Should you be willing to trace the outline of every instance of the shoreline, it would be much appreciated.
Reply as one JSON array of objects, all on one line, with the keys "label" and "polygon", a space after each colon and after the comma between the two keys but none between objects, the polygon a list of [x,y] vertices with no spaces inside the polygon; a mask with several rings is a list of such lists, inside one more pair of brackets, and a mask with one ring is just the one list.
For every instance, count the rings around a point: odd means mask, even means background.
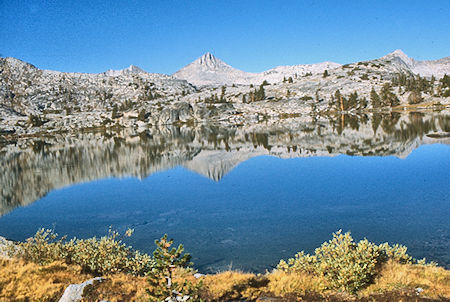
[{"label": "shoreline", "polygon": [[[173,280],[184,280],[190,284],[190,290],[182,289],[193,301],[200,297],[207,301],[227,301],[244,299],[248,301],[295,301],[300,298],[309,301],[381,301],[401,299],[403,301],[446,301],[450,296],[450,288],[448,284],[450,277],[450,270],[419,262],[415,264],[409,262],[411,258],[399,247],[394,246],[395,251],[393,258],[374,270],[368,265],[366,273],[376,274],[375,279],[366,279],[366,286],[356,287],[356,292],[346,283],[339,285],[340,279],[323,279],[320,274],[310,272],[305,260],[310,261],[319,255],[316,249],[316,256],[305,255],[301,252],[287,262],[281,261],[275,270],[262,274],[244,273],[240,271],[227,271],[204,275],[180,266],[173,271]],[[53,286],[47,285],[46,295],[51,294],[52,301],[78,295],[79,299],[99,299],[113,301],[117,299],[131,299],[141,301],[148,300],[148,287],[153,292],[150,274],[142,277],[122,273],[124,272],[92,274],[74,264],[66,264],[60,261],[41,264],[37,266],[28,260],[21,260],[15,257],[7,259],[0,256],[0,268],[5,272],[0,278],[0,282],[10,283],[5,289],[0,288],[0,299],[7,297],[40,297],[44,294],[40,288],[55,278],[60,281],[53,281]],[[342,245],[353,244],[349,233],[342,234],[339,230],[328,243],[324,242],[320,248],[327,253],[328,249],[334,249],[334,244]],[[22,279],[10,279],[10,273],[15,274],[18,269],[27,272]],[[26,288],[22,287],[27,278],[31,278],[36,285]],[[335,287],[345,286],[345,291],[330,288],[324,290],[323,285]],[[83,288],[90,283],[89,291],[73,291],[74,288]],[[6,241],[0,236],[0,253]],[[344,268],[351,269],[351,263],[343,262]],[[8,291],[11,286],[21,288],[14,292]],[[27,249],[32,247],[28,244],[22,244],[20,248]],[[106,240],[113,245],[115,240],[113,236]],[[352,258],[352,261],[370,261],[363,259]],[[358,246],[368,244],[363,241],[357,242]],[[393,287],[391,282],[401,282]],[[345,253],[337,257],[347,257]],[[176,259],[181,259],[181,252]],[[169,248],[173,241],[169,241]],[[363,257],[370,257],[369,253]]]}]

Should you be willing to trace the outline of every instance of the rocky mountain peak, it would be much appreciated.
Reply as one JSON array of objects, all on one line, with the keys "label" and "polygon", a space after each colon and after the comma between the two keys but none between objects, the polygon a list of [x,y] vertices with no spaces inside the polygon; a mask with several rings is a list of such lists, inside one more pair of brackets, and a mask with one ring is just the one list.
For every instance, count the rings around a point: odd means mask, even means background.
[{"label": "rocky mountain peak", "polygon": [[145,71],[139,67],[134,65],[130,65],[127,69],[126,67],[126,70],[132,73],[144,73],[147,71]]},{"label": "rocky mountain peak", "polygon": [[199,65],[210,69],[217,69],[224,66],[227,66],[227,64],[214,56],[212,53],[208,52],[207,52],[195,61],[193,62],[195,65]]},{"label": "rocky mountain peak", "polygon": [[410,66],[414,65],[414,60],[404,53],[401,49],[398,49],[394,51],[381,58],[387,60],[392,60],[392,59],[396,60],[400,60],[407,65]]},{"label": "rocky mountain peak", "polygon": [[126,75],[131,74],[148,73],[139,67],[134,65],[130,65],[130,66],[124,69],[118,70],[114,70],[110,69],[103,73],[104,75],[111,76]]}]

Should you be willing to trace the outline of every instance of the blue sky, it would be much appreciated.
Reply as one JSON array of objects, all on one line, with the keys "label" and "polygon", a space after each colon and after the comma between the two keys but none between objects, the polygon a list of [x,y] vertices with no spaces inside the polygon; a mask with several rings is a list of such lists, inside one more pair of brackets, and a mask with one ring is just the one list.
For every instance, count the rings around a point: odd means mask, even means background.
[{"label": "blue sky", "polygon": [[73,1],[54,1],[0,0],[0,55],[15,57],[31,63],[40,68],[76,72],[101,72],[110,68],[121,69],[133,64],[151,72],[172,73],[208,51],[212,53],[234,67],[251,72],[258,72],[280,65],[309,64],[328,60],[343,63],[376,58],[399,48],[412,57],[420,60],[441,58],[450,55],[450,1],[356,1],[263,1],[228,0],[220,1],[168,1],[112,1],[81,0]]}]

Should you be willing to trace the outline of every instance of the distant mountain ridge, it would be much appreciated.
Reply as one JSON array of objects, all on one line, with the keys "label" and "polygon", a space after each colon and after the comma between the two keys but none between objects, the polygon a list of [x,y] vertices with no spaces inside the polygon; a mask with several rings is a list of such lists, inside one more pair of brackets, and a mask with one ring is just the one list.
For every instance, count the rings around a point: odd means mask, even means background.
[{"label": "distant mountain ridge", "polygon": [[208,52],[193,62],[173,74],[174,78],[183,79],[197,86],[214,85],[229,85],[236,84],[241,85],[258,84],[265,80],[272,83],[281,81],[285,78],[294,76],[295,74],[302,75],[309,72],[314,73],[320,73],[327,69],[333,69],[341,66],[341,64],[330,62],[326,62],[314,64],[287,66],[279,66],[269,70],[259,73],[250,73],[232,67]]},{"label": "distant mountain ridge", "polygon": [[[239,84],[241,85],[260,84],[265,80],[271,83],[280,82],[287,78],[292,77],[302,76],[309,73],[314,74],[322,73],[326,70],[330,71],[344,65],[333,62],[325,62],[314,64],[309,64],[286,66],[279,66],[269,70],[259,73],[250,73],[232,67],[216,57],[208,52],[172,75],[176,78],[185,80],[194,85],[201,86],[211,86]],[[446,74],[450,74],[450,56],[437,60],[421,61],[417,61],[409,57],[402,51],[398,49],[378,59],[371,60],[366,62],[372,62],[383,61],[392,67],[393,71],[412,73],[428,77],[434,76],[440,78]]]},{"label": "distant mountain ridge", "polygon": [[[444,73],[450,75],[450,57],[432,61],[416,61],[399,50],[377,59],[340,65],[330,62],[306,65],[280,66],[261,73],[249,73],[234,68],[208,52],[173,75],[150,73],[134,65],[121,70],[110,70],[100,73],[72,73],[38,69],[33,65],[14,58],[0,58],[0,135],[28,135],[42,132],[65,131],[121,126],[125,128],[144,128],[150,125],[167,125],[177,123],[192,123],[217,122],[235,125],[256,123],[265,120],[316,114],[386,112],[392,110],[407,109],[414,105],[414,110],[421,109],[446,110],[450,108],[450,88],[449,77],[443,78]],[[414,74],[430,77],[427,79],[418,79]],[[436,77],[436,81],[430,81],[431,74]],[[379,95],[378,99],[372,96],[372,91]],[[265,81],[272,85],[260,86]],[[341,95],[342,99],[335,97]]]},{"label": "distant mountain ridge", "polygon": [[129,67],[121,70],[114,70],[110,69],[103,73],[101,74],[108,76],[115,76],[126,75],[144,73],[148,73],[139,67],[134,65],[130,65]]},{"label": "distant mountain ridge", "polygon": [[450,57],[446,57],[436,60],[432,60],[418,61],[414,59],[409,57],[402,51],[402,50],[398,49],[394,51],[381,58],[380,59],[393,65],[401,69],[405,69],[415,74],[419,74],[421,76],[429,77],[434,76],[438,78],[442,77],[446,74],[450,74]]}]

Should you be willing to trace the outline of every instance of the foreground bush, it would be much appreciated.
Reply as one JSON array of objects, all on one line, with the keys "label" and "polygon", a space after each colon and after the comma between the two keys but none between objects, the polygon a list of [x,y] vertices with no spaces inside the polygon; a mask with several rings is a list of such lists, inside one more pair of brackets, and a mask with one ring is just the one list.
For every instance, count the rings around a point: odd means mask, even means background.
[{"label": "foreground bush", "polygon": [[[405,246],[383,244],[377,245],[364,240],[355,243],[349,233],[336,232],[330,241],[324,243],[311,255],[301,252],[286,262],[281,260],[277,270],[261,275],[233,271],[204,276],[199,279],[194,278],[189,255],[184,253],[183,245],[173,248],[173,240],[168,240],[166,235],[156,242],[157,247],[152,256],[133,251],[120,240],[117,232],[110,231],[108,235],[100,238],[66,240],[49,230],[42,229],[24,243],[19,243],[12,259],[0,259],[0,301],[57,301],[65,288],[72,283],[80,283],[100,274],[104,275],[105,280],[89,290],[85,297],[85,301],[199,301],[262,300],[274,297],[289,301],[360,301],[427,301],[447,301],[450,296],[450,271],[415,260],[407,254]],[[131,231],[126,231],[125,236],[131,235]]]},{"label": "foreground bush", "polygon": [[370,242],[366,239],[362,240],[357,243],[353,241],[350,233],[343,234],[341,230],[333,234],[333,238],[316,249],[314,255],[307,254],[300,252],[286,262],[283,259],[276,267],[280,270],[287,272],[307,273],[324,277],[327,282],[327,287],[352,293],[356,292],[372,283],[380,269],[381,265],[389,260],[402,264],[410,264],[414,262],[424,264],[425,260],[418,261],[414,259],[406,253],[407,249],[405,246],[397,245],[390,246],[386,243],[378,245]]},{"label": "foreground bush", "polygon": [[150,287],[147,291],[150,297],[150,301],[158,302],[159,301],[199,301],[198,293],[202,284],[195,285],[186,278],[180,282],[180,281],[173,277],[179,275],[181,270],[189,268],[192,264],[190,261],[191,257],[190,254],[184,253],[183,245],[180,244],[177,248],[171,247],[173,244],[173,240],[168,238],[167,233],[159,240],[154,240],[157,247],[153,254],[154,264],[152,269],[148,275],[148,280]]},{"label": "foreground bush", "polygon": [[[61,261],[67,264],[73,264],[78,265],[86,272],[96,275],[101,275],[122,272],[141,276],[151,270],[154,264],[154,260],[151,256],[132,250],[133,249],[123,243],[118,232],[110,230],[108,235],[98,238],[94,237],[89,239],[72,239],[66,242],[66,237],[58,238],[58,235],[51,230],[45,229],[39,229],[34,236],[22,243],[18,243],[18,248],[11,251],[11,255],[22,259],[29,262],[33,262],[42,265],[48,264],[57,261]],[[128,230],[123,236],[131,236],[132,231]]]}]

